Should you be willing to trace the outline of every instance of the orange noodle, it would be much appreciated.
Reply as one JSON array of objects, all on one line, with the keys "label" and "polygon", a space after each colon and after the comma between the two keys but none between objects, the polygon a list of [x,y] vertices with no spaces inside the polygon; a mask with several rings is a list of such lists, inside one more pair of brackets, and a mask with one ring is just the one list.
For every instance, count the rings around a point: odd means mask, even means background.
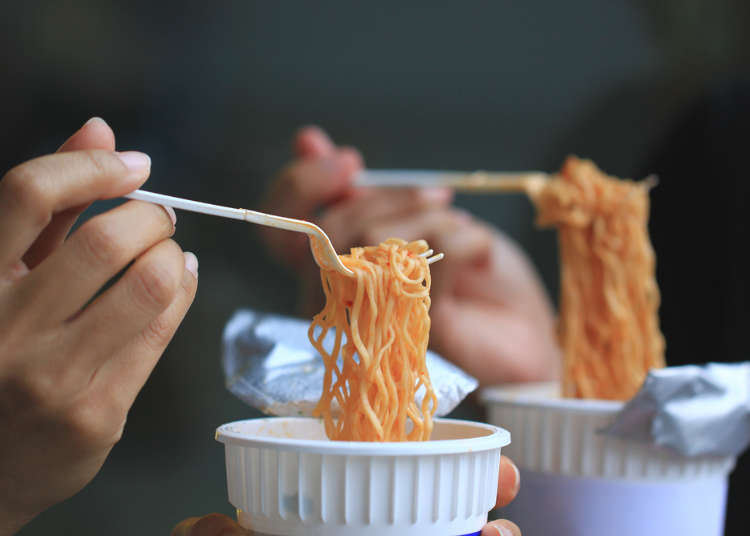
[{"label": "orange noodle", "polygon": [[551,180],[532,197],[538,211],[538,224],[557,227],[561,261],[559,338],[564,355],[563,376],[563,394],[569,397],[623,400],[631,398],[640,387],[649,369],[664,366],[665,343],[658,323],[659,292],[655,277],[655,256],[648,236],[649,198],[649,183],[618,179],[604,174],[590,161],[569,157],[557,178]]},{"label": "orange noodle", "polygon": [[[418,255],[429,248],[423,240],[408,243],[398,239],[390,239],[377,246],[352,248],[350,254],[340,256],[342,263],[354,272],[354,278],[335,271],[321,270],[321,277],[326,299],[325,308],[314,317],[309,330],[309,339],[324,359],[325,370],[322,396],[312,415],[323,418],[326,434],[331,440],[364,441],[428,441],[433,427],[432,418],[438,404],[425,363],[430,325],[429,310],[430,272],[426,259]],[[332,348],[328,351],[322,343],[330,329],[335,329]],[[421,388],[424,392],[423,402],[418,405],[414,397]]]}]

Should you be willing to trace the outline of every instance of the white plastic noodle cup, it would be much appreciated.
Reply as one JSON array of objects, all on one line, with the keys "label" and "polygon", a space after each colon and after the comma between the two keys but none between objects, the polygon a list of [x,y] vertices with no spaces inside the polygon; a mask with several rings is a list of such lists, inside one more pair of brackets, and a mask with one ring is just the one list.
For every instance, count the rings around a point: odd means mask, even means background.
[{"label": "white plastic noodle cup", "polygon": [[520,468],[522,482],[518,498],[500,512],[521,526],[524,536],[667,536],[719,536],[723,533],[728,477],[736,461],[731,457],[709,457],[687,458],[662,448],[603,435],[600,431],[612,422],[624,403],[611,401],[570,399],[561,398],[557,383],[543,383],[487,388],[481,394],[490,422],[508,428],[515,440],[505,452]]},{"label": "white plastic noodle cup", "polygon": [[490,425],[456,420],[436,419],[431,441],[422,442],[349,442],[331,441],[326,438],[322,421],[316,419],[276,417],[233,422],[217,428],[216,438],[225,448],[229,500],[236,509],[239,523],[255,535],[312,536],[417,536],[432,535],[449,536],[478,535],[496,501],[501,448],[511,443],[508,431]]}]

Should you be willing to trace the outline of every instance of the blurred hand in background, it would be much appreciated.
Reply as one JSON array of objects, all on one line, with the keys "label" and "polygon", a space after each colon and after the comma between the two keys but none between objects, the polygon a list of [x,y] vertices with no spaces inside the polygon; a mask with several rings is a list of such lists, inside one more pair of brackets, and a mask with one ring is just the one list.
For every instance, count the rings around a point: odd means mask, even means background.
[{"label": "blurred hand in background", "polygon": [[[357,172],[363,167],[362,158],[355,149],[337,146],[317,127],[306,127],[299,131],[294,141],[295,159],[282,170],[270,189],[263,209],[274,214],[313,221],[322,227],[340,254],[355,246],[373,245],[393,236],[407,240],[426,239],[435,251],[445,253],[445,259],[432,266],[433,277],[430,344],[433,349],[456,363],[485,384],[513,381],[528,381],[555,378],[559,367],[559,353],[554,332],[555,321],[553,309],[534,268],[520,248],[505,235],[451,205],[452,192],[445,189],[397,189],[357,188],[353,185]],[[306,236],[264,227],[262,236],[272,254],[296,273],[301,283],[300,313],[311,317],[323,307],[319,270],[312,260]]]},{"label": "blurred hand in background", "polygon": [[[197,285],[197,259],[170,239],[175,229],[174,212],[143,202],[129,202],[89,220],[67,238],[68,233],[82,210],[95,200],[119,197],[139,187],[150,175],[150,158],[139,152],[115,153],[114,133],[101,119],[90,120],[54,154],[31,160],[11,169],[0,182],[0,535],[13,534],[37,514],[78,492],[96,475],[114,444],[120,439],[130,407],[193,300]],[[103,286],[128,266],[116,282],[102,292]]]}]

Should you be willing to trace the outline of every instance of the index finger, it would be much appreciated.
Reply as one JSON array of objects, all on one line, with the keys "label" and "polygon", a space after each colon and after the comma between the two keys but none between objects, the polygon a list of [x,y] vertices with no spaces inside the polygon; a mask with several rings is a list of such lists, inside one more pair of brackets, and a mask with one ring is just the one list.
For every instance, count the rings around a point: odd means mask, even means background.
[{"label": "index finger", "polygon": [[0,242],[3,246],[0,256],[0,271],[4,271],[22,258],[55,214],[100,199],[114,198],[133,191],[145,181],[150,171],[150,159],[146,154],[136,152],[117,153],[99,150],[86,150],[48,155],[31,160],[11,169],[0,182]]},{"label": "index finger", "polygon": [[[32,269],[45,259],[48,255],[63,243],[68,233],[80,215],[90,204],[87,203],[64,211],[54,215],[50,223],[39,236],[35,242],[25,254],[23,260],[28,268]],[[90,119],[77,131],[60,146],[56,153],[76,151],[90,149],[98,149],[110,151],[115,151],[115,138],[112,130],[103,119],[95,117]]]}]

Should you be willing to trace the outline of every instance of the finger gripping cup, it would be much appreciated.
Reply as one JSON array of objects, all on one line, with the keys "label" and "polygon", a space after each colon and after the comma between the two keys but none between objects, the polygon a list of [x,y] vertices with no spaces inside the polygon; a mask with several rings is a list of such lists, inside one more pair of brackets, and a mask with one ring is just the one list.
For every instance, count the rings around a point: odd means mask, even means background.
[{"label": "finger gripping cup", "polygon": [[291,536],[339,536],[355,534],[365,536],[405,536],[431,534],[450,536],[478,535],[496,501],[501,448],[511,443],[508,431],[490,425],[454,420],[436,419],[432,439],[426,442],[380,443],[328,441],[320,420],[305,418],[264,418],[226,424],[217,429],[216,437],[225,447],[229,500],[237,509],[239,523],[256,535]]}]

